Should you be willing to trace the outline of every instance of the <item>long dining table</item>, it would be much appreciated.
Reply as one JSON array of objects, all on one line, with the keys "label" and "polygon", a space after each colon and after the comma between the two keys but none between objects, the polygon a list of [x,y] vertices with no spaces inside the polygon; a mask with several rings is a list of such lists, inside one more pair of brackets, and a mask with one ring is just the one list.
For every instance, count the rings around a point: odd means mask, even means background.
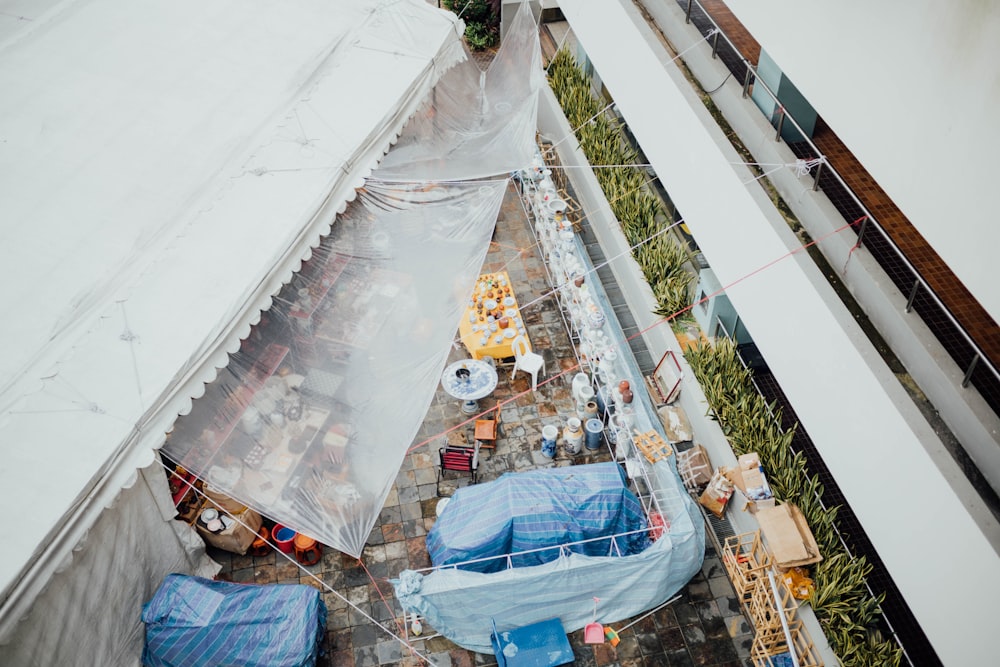
[{"label": "long dining table", "polygon": [[530,343],[524,321],[508,274],[503,271],[480,274],[461,319],[459,329],[461,341],[474,359],[481,360],[488,357],[498,360],[514,357],[513,343],[517,337],[522,336]]}]

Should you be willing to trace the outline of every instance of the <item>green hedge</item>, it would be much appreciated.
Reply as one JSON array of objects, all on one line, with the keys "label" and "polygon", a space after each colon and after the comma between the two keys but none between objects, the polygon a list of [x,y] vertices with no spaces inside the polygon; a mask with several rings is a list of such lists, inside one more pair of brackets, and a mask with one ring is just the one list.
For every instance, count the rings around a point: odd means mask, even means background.
[{"label": "green hedge", "polygon": [[664,222],[671,221],[661,201],[649,188],[643,169],[637,167],[637,152],[630,147],[619,125],[600,112],[605,103],[591,95],[591,80],[576,64],[572,56],[564,49],[556,54],[548,69],[549,83],[571,126],[577,129],[576,136],[591,165],[615,165],[610,167],[595,169],[595,174],[630,245],[637,246],[632,252],[657,300],[656,315],[668,318],[688,309],[691,303],[690,286],[692,275],[683,267],[688,258],[685,249],[666,232],[646,242],[641,243],[663,229]]},{"label": "green hedge", "polygon": [[454,0],[442,0],[441,7],[460,15],[466,26],[464,35],[469,48],[474,51],[480,51],[495,46],[499,40],[499,0]]},{"label": "green hedge", "polygon": [[708,400],[712,417],[717,421],[735,453],[740,455],[753,451],[757,452],[775,496],[780,501],[793,503],[800,507],[815,537],[824,559],[814,566],[813,577],[815,589],[809,600],[833,649],[846,667],[894,667],[900,664],[903,654],[896,643],[883,637],[876,627],[881,598],[873,598],[864,583],[872,568],[864,557],[850,558],[835,531],[837,508],[825,508],[821,502],[823,487],[817,476],[809,474],[803,454],[790,451],[795,428],[786,431],[780,427],[780,410],[774,403],[768,404],[753,385],[751,372],[742,365],[731,340],[721,339],[713,345],[702,343],[686,352],[685,356]]}]

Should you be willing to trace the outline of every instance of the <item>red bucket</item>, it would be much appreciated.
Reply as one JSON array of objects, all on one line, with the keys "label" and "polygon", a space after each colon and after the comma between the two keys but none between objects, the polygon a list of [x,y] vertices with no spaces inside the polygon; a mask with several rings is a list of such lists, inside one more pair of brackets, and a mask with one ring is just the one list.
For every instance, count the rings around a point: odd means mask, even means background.
[{"label": "red bucket", "polygon": [[296,534],[294,530],[277,523],[273,528],[272,535],[273,541],[278,550],[284,553],[292,553],[294,549],[293,544]]}]

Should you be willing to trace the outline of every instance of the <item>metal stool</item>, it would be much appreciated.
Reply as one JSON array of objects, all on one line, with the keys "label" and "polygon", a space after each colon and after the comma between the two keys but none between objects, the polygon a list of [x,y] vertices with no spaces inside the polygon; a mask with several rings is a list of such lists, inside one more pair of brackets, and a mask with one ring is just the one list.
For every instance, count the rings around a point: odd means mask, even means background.
[{"label": "metal stool", "polygon": [[302,534],[296,534],[294,541],[294,550],[297,561],[302,564],[308,566],[314,565],[319,562],[322,556],[322,546],[317,541]]}]

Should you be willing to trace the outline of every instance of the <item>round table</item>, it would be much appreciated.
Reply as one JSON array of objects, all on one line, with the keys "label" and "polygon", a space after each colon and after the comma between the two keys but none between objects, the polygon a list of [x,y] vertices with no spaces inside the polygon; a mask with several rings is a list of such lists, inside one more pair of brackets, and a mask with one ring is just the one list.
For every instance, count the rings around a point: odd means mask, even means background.
[{"label": "round table", "polygon": [[[498,382],[497,370],[488,362],[471,359],[463,359],[448,365],[443,373],[441,382],[444,389],[448,394],[463,401],[462,412],[466,414],[476,414],[479,410],[478,400],[487,396],[494,391]],[[464,371],[469,371],[466,377]]]}]

